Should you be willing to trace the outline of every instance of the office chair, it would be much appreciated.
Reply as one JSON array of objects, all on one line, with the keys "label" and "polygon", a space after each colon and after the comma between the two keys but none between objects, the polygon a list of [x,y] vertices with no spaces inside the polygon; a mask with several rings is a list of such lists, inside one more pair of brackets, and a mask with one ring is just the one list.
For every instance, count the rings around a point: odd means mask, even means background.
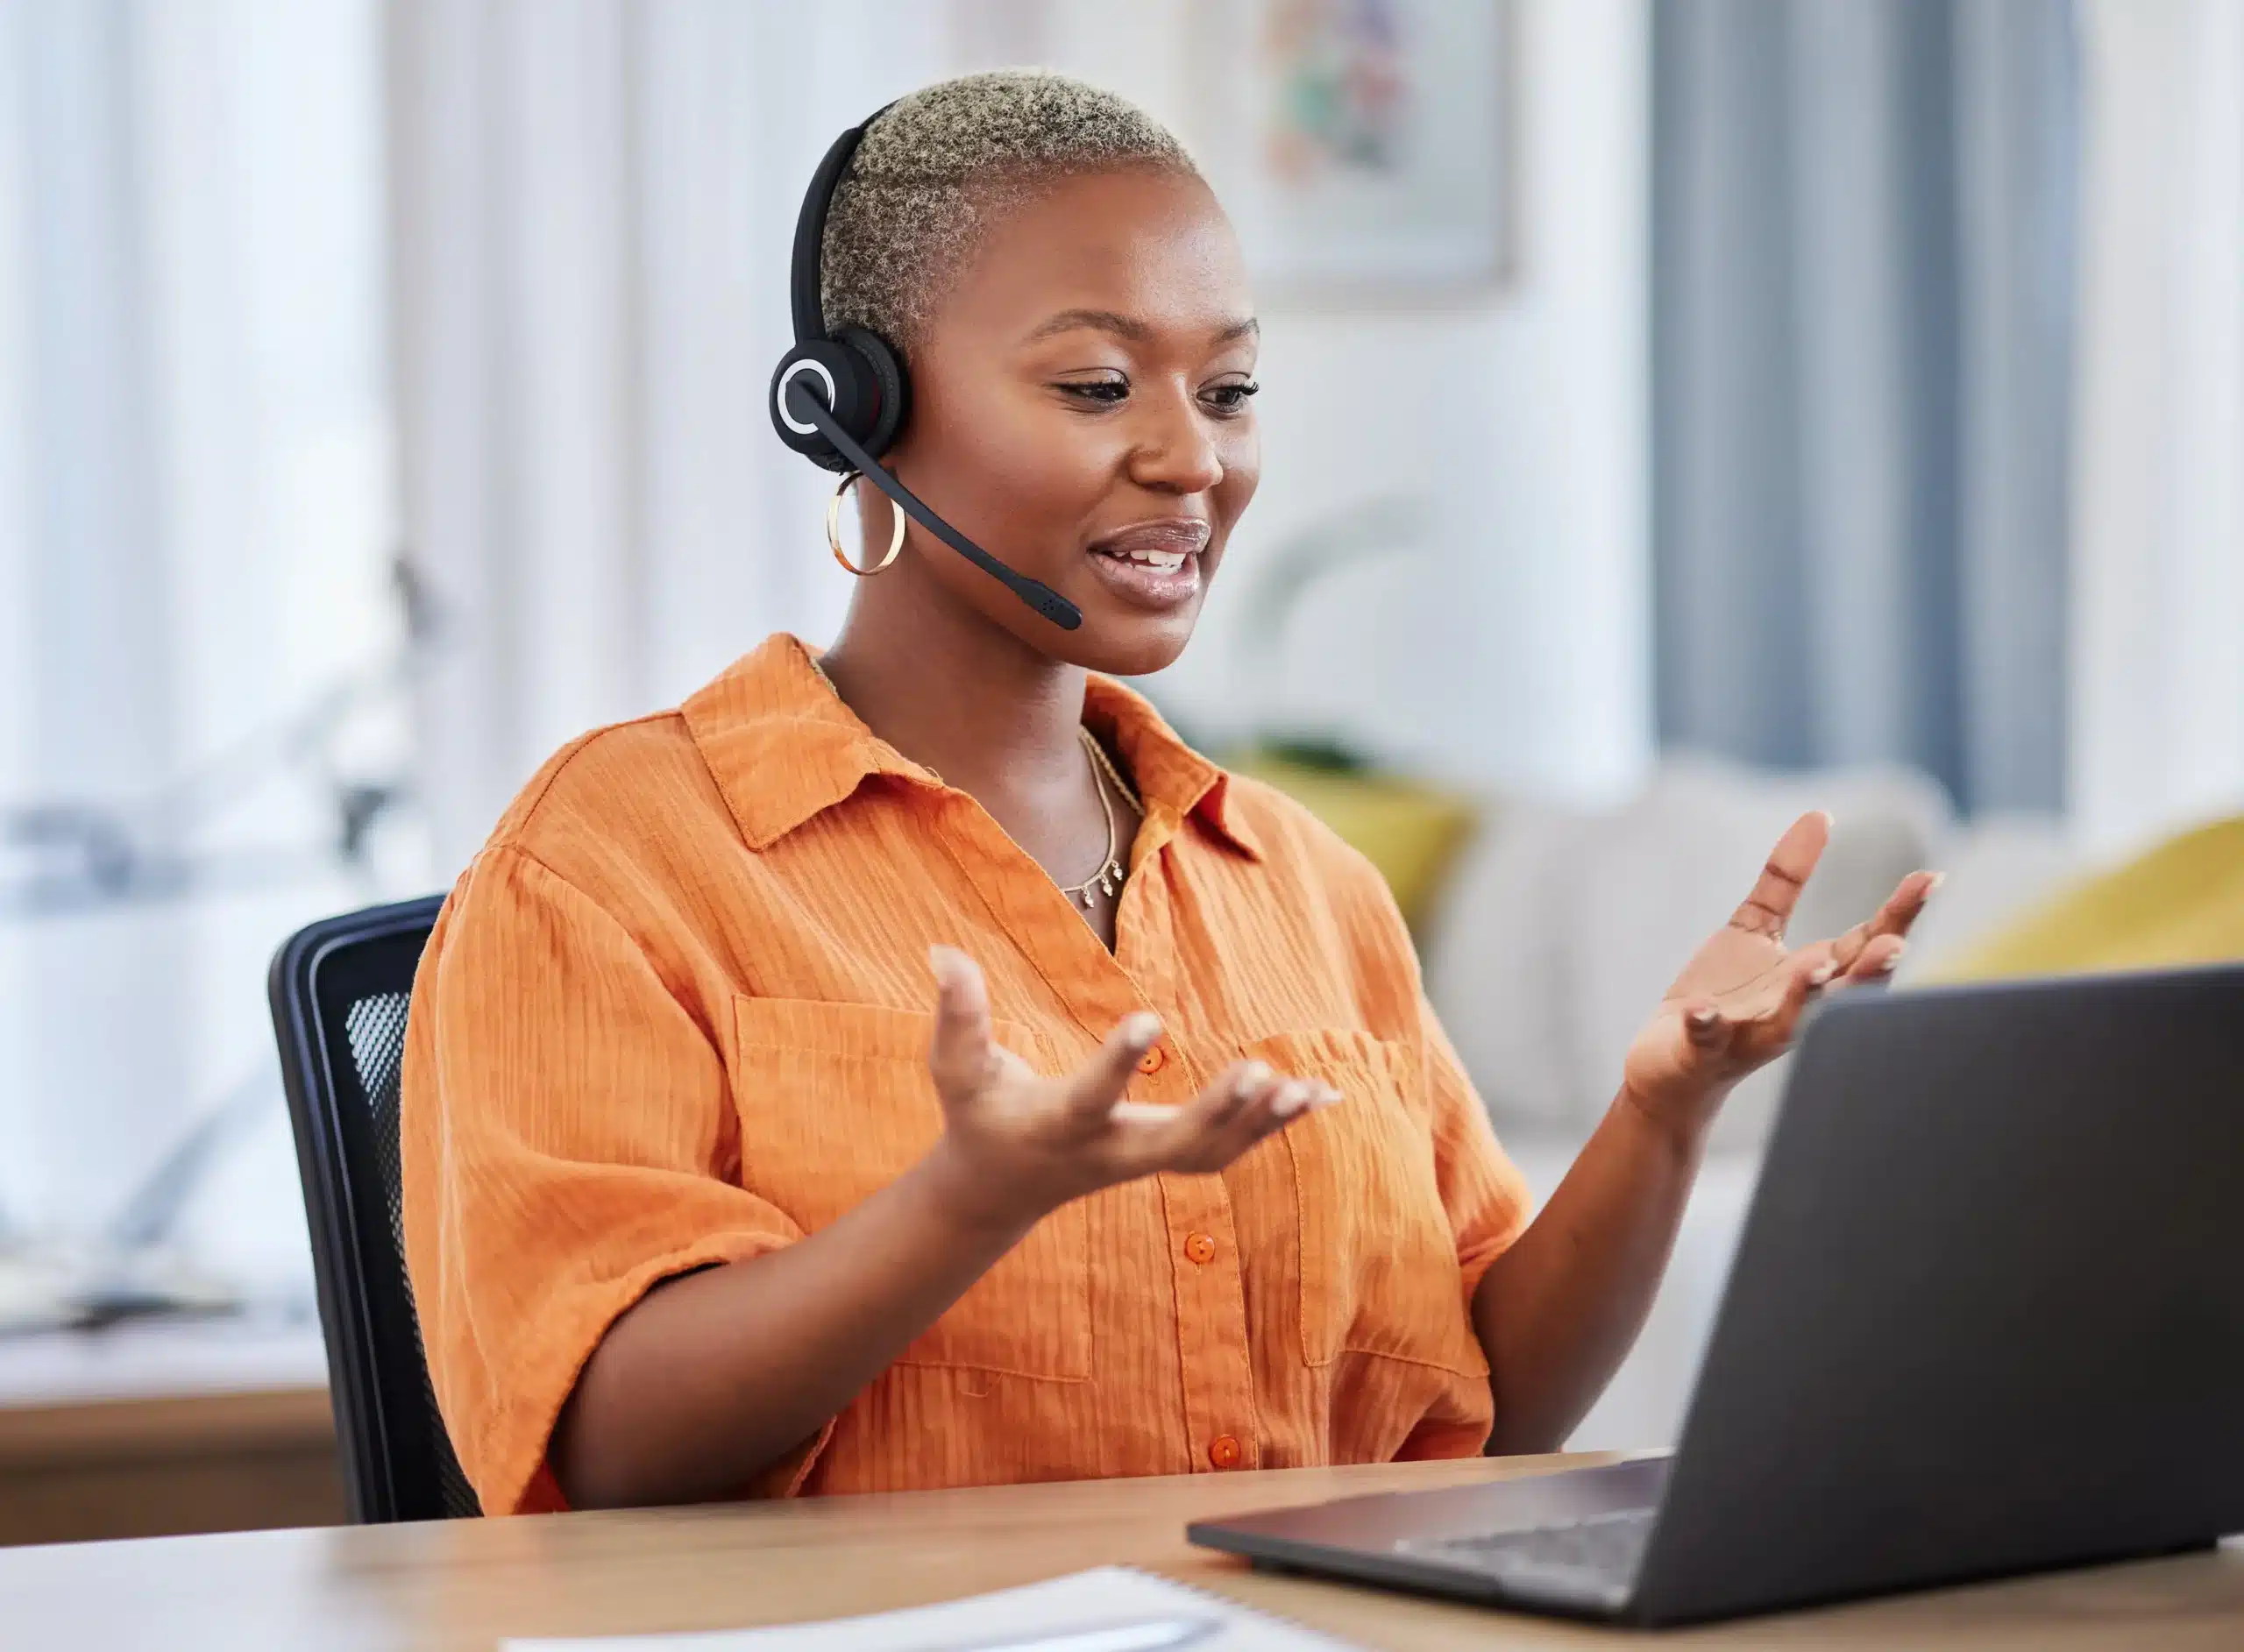
[{"label": "office chair", "polygon": [[363,1523],[475,1516],[480,1507],[454,1454],[430,1386],[402,1248],[398,1108],[406,1018],[415,968],[442,903],[437,896],[324,919],[295,933],[274,956],[267,985],[302,1176],[345,1488],[352,1520]]}]

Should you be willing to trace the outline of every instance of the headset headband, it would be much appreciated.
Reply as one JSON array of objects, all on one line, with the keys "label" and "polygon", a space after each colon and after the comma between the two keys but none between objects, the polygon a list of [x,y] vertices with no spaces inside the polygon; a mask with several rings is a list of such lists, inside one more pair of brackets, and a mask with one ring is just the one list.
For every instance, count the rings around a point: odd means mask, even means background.
[{"label": "headset headband", "polygon": [[803,201],[795,231],[790,279],[791,309],[797,344],[825,339],[828,336],[822,313],[822,250],[825,228],[838,185],[870,125],[893,106],[891,102],[835,139],[816,169]]}]

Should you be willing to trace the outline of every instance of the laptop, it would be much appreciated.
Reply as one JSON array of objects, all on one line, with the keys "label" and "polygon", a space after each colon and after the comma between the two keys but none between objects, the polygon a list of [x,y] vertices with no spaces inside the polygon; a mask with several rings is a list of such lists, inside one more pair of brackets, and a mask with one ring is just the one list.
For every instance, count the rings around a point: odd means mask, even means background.
[{"label": "laptop", "polygon": [[1807,1022],[1674,1453],[1496,1484],[1353,1499],[1191,1525],[1189,1540],[1268,1565],[1529,1610],[1648,1626],[1708,1620],[1892,1591],[2205,1547],[2244,1527],[2244,964],[2189,970],[1836,996]]}]

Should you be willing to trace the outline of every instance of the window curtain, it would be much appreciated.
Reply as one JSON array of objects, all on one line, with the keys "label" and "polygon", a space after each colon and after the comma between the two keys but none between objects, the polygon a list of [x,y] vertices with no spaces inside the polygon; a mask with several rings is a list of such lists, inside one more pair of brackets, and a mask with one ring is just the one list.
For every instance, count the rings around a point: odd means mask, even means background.
[{"label": "window curtain", "polygon": [[[254,1138],[202,1207],[204,1261],[309,1296],[302,1222],[261,980],[273,946],[296,925],[390,891],[330,855],[330,791],[273,730],[398,640],[385,584],[390,549],[379,270],[378,33],[373,0],[225,0],[188,6],[116,0],[16,0],[0,8],[0,1237],[101,1234],[141,1177],[228,1095],[259,1105]],[[115,830],[137,870],[110,888],[88,876],[81,821]]]},{"label": "window curtain", "polygon": [[1858,0],[1655,0],[1653,82],[1653,526],[1660,732],[1665,741],[1781,767],[1895,759],[1928,769],[1969,809],[2058,810],[2068,777],[2069,453],[2079,116],[2075,18],[2067,0],[1957,0],[1954,4],[1866,4]]},{"label": "window curtain", "polygon": [[802,618],[792,564],[756,549],[783,533],[806,555],[815,547],[815,504],[758,439],[763,383],[786,334],[776,199],[807,172],[833,110],[863,102],[820,97],[842,79],[845,31],[818,23],[828,9],[582,0],[396,0],[386,8],[391,238],[390,289],[403,542],[438,640],[417,716],[420,769],[445,872],[462,865],[543,757],[583,729],[650,710],[775,625]]},{"label": "window curtain", "polygon": [[2084,9],[2088,145],[2084,181],[2085,246],[2077,405],[2071,782],[2085,836],[2115,848],[2197,817],[2244,810],[2244,0],[2091,0]]}]

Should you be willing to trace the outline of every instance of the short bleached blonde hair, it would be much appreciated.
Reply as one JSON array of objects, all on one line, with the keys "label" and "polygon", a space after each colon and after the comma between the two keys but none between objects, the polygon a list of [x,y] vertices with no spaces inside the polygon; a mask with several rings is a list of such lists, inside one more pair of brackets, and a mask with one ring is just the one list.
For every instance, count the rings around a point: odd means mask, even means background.
[{"label": "short bleached blonde hair", "polygon": [[1197,176],[1185,149],[1161,123],[1116,94],[1062,74],[1038,70],[998,70],[940,82],[901,98],[870,125],[834,195],[822,242],[821,306],[827,327],[865,326],[906,351],[990,222],[1055,179],[1097,172],[1137,169]]}]

